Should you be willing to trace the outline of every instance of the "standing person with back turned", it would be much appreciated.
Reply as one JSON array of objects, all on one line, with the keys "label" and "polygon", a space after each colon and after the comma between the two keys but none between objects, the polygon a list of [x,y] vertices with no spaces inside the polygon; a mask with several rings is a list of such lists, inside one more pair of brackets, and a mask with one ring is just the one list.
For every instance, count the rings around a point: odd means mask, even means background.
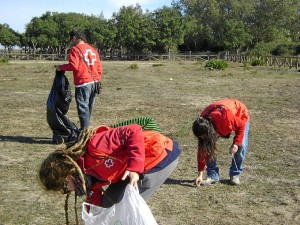
[{"label": "standing person with back turned", "polygon": [[73,71],[73,76],[75,87],[75,95],[77,107],[78,114],[80,122],[80,128],[83,129],[89,127],[91,115],[93,107],[95,100],[95,95],[100,93],[101,89],[102,67],[99,55],[96,49],[86,43],[86,38],[84,33],[76,29],[70,32],[71,43],[72,47],[69,53],[69,64],[57,65],[55,67],[57,71],[63,70],[64,71]]},{"label": "standing person with back turned", "polygon": [[[232,160],[229,172],[230,180],[231,184],[236,185],[240,185],[240,176],[243,170],[243,162],[246,155],[248,143],[248,137],[250,121],[248,110],[244,104],[238,100],[234,99],[224,99],[213,103],[204,109],[200,116],[194,121],[192,129],[194,134],[198,140],[198,151],[197,155],[198,167],[198,175],[195,180],[195,186],[208,185],[218,182],[220,180],[219,175],[219,169],[216,162],[217,148],[216,143],[219,138],[229,138],[232,131],[236,132],[233,138],[233,142],[229,148],[229,153],[232,154]],[[207,174],[207,179],[203,181],[203,172],[206,167]]]}]

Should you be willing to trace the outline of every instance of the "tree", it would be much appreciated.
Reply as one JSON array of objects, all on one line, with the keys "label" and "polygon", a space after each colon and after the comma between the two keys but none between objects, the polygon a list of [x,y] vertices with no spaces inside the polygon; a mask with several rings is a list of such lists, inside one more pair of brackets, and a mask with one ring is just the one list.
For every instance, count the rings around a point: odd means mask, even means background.
[{"label": "tree", "polygon": [[155,33],[154,26],[156,25],[151,21],[151,17],[148,13],[144,14],[142,10],[140,5],[136,4],[136,7],[130,6],[127,7],[123,6],[118,13],[113,13],[113,21],[117,31],[115,41],[118,48],[127,51],[127,53],[133,53],[138,52],[140,53],[144,51],[149,51],[155,43],[154,41]]},{"label": "tree", "polygon": [[110,49],[113,48],[113,42],[115,38],[116,34],[116,28],[113,26],[111,21],[107,20],[105,20],[102,16],[98,17],[92,16],[89,19],[89,23],[86,29],[87,38],[89,39],[89,43],[93,44],[95,47],[101,51],[105,52]]},{"label": "tree", "polygon": [[183,19],[179,11],[175,8],[167,7],[163,7],[163,8],[155,10],[153,14],[153,20],[156,25],[156,27],[158,34],[156,41],[156,49],[164,52],[168,52],[171,50],[177,50],[178,45],[182,44],[184,41],[184,30]]},{"label": "tree", "polygon": [[252,40],[252,36],[247,32],[242,21],[238,21],[233,19],[230,19],[225,21],[224,27],[224,31],[222,39],[223,41],[223,45],[226,50],[235,50],[239,51],[243,47],[249,46],[249,44]]},{"label": "tree", "polygon": [[0,24],[0,44],[4,46],[5,50],[7,49],[9,53],[10,54],[13,47],[20,44],[20,34],[16,32],[11,28],[10,28],[8,24]]}]

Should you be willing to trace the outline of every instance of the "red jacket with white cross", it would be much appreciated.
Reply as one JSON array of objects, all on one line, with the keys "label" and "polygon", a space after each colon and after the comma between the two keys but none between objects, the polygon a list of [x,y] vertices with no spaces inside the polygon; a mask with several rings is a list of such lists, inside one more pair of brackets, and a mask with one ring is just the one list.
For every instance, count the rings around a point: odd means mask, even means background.
[{"label": "red jacket with white cross", "polygon": [[81,85],[85,83],[89,83],[94,81],[101,81],[102,75],[102,65],[100,59],[100,57],[96,49],[93,48],[93,47],[86,43],[80,43],[70,49],[69,56],[69,62],[68,64],[64,64],[60,66],[60,69],[66,71],[73,71],[73,75],[74,81],[75,86]]}]

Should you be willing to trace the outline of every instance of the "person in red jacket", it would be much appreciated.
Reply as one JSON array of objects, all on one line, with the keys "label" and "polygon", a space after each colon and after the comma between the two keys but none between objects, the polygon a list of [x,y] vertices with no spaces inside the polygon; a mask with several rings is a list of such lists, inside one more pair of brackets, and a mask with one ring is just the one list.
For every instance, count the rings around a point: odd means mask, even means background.
[{"label": "person in red jacket", "polygon": [[[218,182],[220,180],[219,175],[219,169],[216,162],[217,148],[216,143],[219,138],[229,138],[231,133],[234,132],[233,142],[229,148],[229,153],[232,154],[231,166],[229,171],[230,181],[232,185],[240,185],[240,176],[243,170],[243,162],[246,155],[248,144],[248,136],[250,119],[247,107],[241,102],[235,99],[224,99],[213,103],[204,109],[204,110],[194,122],[192,128],[194,134],[198,140],[198,151],[197,155],[198,169],[198,175],[195,180],[195,186],[208,185]],[[207,176],[206,180],[203,180],[203,173],[206,168]]]},{"label": "person in red jacket", "polygon": [[86,38],[84,33],[76,29],[70,32],[71,43],[72,47],[69,53],[69,63],[61,65],[55,65],[56,71],[73,71],[73,77],[75,88],[75,97],[77,106],[77,110],[80,122],[81,129],[87,128],[90,124],[90,120],[92,111],[94,105],[96,93],[100,93],[101,86],[102,70],[102,66],[99,54],[98,54],[97,50],[87,43]]},{"label": "person in red jacket", "polygon": [[176,142],[156,131],[150,130],[143,130],[141,126],[137,124],[131,124],[114,128],[105,126],[101,126],[96,129],[89,128],[84,130],[81,134],[78,141],[74,145],[70,146],[65,145],[51,153],[42,163],[39,172],[39,177],[42,184],[46,190],[60,191],[63,193],[68,193],[75,191],[77,196],[86,195],[88,203],[99,206],[105,207],[109,207],[121,200],[125,187],[129,184],[138,189],[142,197],[147,201],[152,195],[164,182],[171,174],[177,165],[180,151]]}]

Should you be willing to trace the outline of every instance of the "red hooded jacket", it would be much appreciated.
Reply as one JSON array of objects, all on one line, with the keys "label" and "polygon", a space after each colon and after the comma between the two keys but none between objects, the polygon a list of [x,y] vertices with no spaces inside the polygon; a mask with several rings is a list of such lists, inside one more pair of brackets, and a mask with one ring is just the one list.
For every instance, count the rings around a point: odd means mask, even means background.
[{"label": "red hooded jacket", "polygon": [[[233,144],[240,146],[243,140],[246,123],[248,122],[249,118],[248,109],[243,103],[235,99],[231,99],[227,98],[229,99],[224,99],[213,103],[204,109],[204,111],[199,115],[203,117],[209,115],[214,126],[215,130],[219,135],[221,137],[225,137],[230,135],[234,130],[235,134],[233,140]],[[202,149],[198,149],[198,171],[203,171],[206,163],[205,156],[201,150]]]},{"label": "red hooded jacket", "polygon": [[120,181],[126,169],[127,170],[139,173],[145,173],[159,163],[167,154],[166,149],[172,152],[173,146],[173,141],[169,138],[157,132],[149,130],[143,131],[140,125],[134,124],[115,128],[111,128],[104,126],[99,127],[96,133],[90,139],[88,144],[87,151],[77,162],[81,168],[83,172],[92,176],[104,182],[97,183],[90,187],[92,194],[88,197],[87,202],[96,205],[101,205],[101,198],[102,194],[101,187],[110,183],[114,183]]}]

